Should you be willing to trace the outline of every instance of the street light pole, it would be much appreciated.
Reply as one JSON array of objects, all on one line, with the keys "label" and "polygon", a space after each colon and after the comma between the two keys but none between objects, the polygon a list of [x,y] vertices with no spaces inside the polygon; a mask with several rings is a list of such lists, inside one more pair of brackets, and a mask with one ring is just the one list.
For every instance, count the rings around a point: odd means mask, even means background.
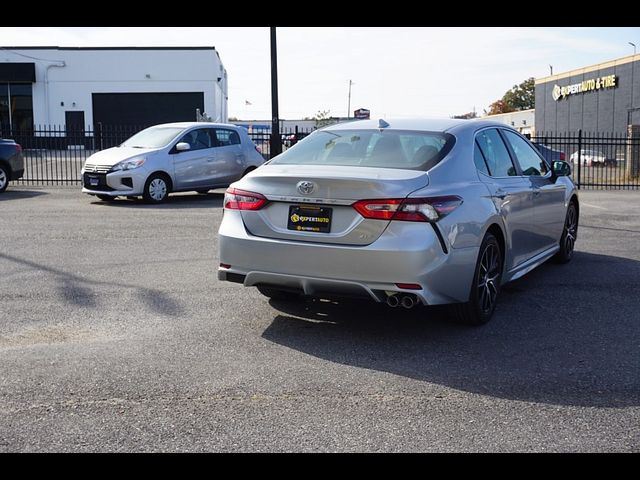
[{"label": "street light pole", "polygon": [[630,42],[627,43],[632,46],[634,50],[634,56],[636,53],[636,45],[634,43]]},{"label": "street light pole", "polygon": [[349,85],[348,102],[348,106],[347,119],[351,118],[350,117],[351,110],[350,109],[351,91],[351,87],[353,83],[352,80],[349,80]]},{"label": "street light pole", "polygon": [[272,108],[272,131],[270,141],[270,159],[282,152],[282,147],[281,138],[279,130],[278,93],[277,74],[277,59],[276,36],[276,27],[270,27],[271,59],[271,86]]},{"label": "street light pole", "polygon": [[549,65],[550,71],[550,75],[553,76],[553,66],[551,65]]}]

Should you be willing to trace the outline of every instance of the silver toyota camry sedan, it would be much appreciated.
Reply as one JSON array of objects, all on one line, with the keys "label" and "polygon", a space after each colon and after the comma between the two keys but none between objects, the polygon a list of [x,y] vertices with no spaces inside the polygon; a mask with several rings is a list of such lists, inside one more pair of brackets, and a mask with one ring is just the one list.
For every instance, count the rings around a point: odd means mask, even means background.
[{"label": "silver toyota camry sedan", "polygon": [[292,299],[302,294],[317,296],[364,296],[393,307],[450,304],[456,317],[467,324],[483,324],[493,315],[502,285],[522,276],[552,257],[562,263],[571,260],[578,229],[579,202],[576,188],[569,177],[570,165],[558,160],[549,165],[527,139],[503,124],[481,120],[380,120],[344,123],[319,130],[228,187],[224,201],[224,213],[219,232],[219,279],[257,287],[261,293],[276,300]]}]

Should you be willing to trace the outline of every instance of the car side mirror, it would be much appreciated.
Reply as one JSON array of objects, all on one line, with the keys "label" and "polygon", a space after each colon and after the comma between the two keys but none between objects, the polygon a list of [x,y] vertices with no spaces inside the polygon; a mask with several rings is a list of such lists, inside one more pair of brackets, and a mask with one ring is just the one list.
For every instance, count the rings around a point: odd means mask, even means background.
[{"label": "car side mirror", "polygon": [[563,161],[554,161],[552,164],[552,169],[553,175],[558,177],[563,176],[571,176],[571,166],[567,162]]},{"label": "car side mirror", "polygon": [[185,142],[180,142],[176,144],[176,151],[186,151],[191,149],[191,145]]}]

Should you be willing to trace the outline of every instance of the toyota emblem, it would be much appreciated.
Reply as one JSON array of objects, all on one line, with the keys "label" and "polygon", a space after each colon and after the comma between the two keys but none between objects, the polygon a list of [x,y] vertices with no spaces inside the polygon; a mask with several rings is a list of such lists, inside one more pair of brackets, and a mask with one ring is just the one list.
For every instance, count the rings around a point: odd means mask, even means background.
[{"label": "toyota emblem", "polygon": [[300,193],[304,195],[308,195],[314,192],[316,187],[316,186],[313,182],[309,181],[302,181],[297,184],[297,188]]}]

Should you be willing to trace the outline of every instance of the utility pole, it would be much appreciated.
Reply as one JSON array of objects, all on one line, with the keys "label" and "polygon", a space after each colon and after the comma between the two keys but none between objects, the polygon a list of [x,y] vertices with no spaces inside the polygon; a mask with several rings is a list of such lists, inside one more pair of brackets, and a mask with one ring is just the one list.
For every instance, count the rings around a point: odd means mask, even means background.
[{"label": "utility pole", "polygon": [[349,85],[348,102],[348,106],[347,119],[351,118],[350,117],[351,110],[350,109],[351,91],[351,87],[353,83],[352,80],[349,80]]},{"label": "utility pole", "polygon": [[276,36],[276,27],[270,27],[271,59],[271,86],[272,108],[272,131],[270,141],[270,159],[282,152],[282,147],[281,138],[279,130],[278,95],[277,74],[277,59]]}]

